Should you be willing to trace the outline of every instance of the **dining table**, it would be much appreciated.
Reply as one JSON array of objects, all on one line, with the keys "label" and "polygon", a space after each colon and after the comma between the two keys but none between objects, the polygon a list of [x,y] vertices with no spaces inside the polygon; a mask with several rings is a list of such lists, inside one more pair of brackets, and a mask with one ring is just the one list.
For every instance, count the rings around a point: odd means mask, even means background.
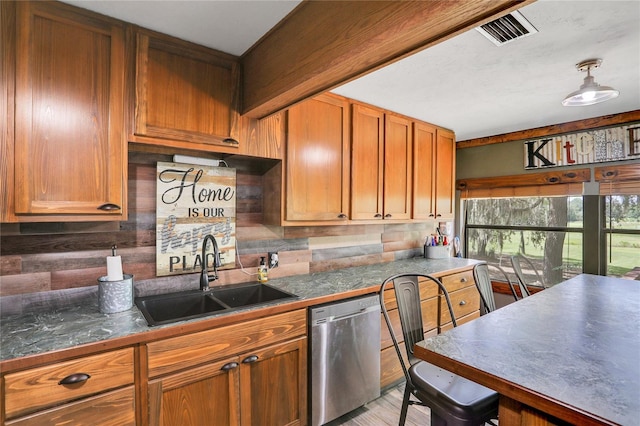
[{"label": "dining table", "polygon": [[494,390],[499,394],[499,426],[522,425],[640,425],[640,285],[639,281],[586,274],[581,274],[484,315],[477,319],[417,343],[413,350],[415,356]]}]

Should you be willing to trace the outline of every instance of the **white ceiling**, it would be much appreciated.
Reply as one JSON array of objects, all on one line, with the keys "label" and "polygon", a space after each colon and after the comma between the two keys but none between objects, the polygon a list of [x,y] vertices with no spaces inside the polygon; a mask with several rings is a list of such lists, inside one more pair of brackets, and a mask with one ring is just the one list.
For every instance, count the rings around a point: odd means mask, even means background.
[{"label": "white ceiling", "polygon": [[[528,37],[497,47],[475,30],[470,31],[337,88],[333,92],[454,130],[459,141],[640,109],[640,0],[595,1],[539,0],[519,10],[540,31]],[[240,56],[298,4],[298,0],[172,1],[147,0],[143,1],[69,1],[67,2],[177,37]],[[585,75],[575,69],[575,64],[589,58],[603,58],[602,66],[592,72],[597,83],[619,89],[619,98],[601,104],[584,107],[562,107],[560,103],[567,94],[578,89]]]}]

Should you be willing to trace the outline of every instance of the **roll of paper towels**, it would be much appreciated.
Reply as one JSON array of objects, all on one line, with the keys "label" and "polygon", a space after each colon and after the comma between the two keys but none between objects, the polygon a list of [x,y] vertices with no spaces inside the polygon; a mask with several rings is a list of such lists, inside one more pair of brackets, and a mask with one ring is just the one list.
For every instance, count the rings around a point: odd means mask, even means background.
[{"label": "roll of paper towels", "polygon": [[123,273],[121,256],[107,256],[107,281],[123,281]]}]

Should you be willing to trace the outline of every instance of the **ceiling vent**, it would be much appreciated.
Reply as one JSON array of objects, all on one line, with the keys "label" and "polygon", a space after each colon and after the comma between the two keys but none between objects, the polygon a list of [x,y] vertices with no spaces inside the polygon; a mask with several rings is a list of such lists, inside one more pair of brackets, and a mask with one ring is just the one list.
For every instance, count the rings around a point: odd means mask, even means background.
[{"label": "ceiling vent", "polygon": [[537,33],[537,29],[517,10],[509,14],[476,28],[476,29],[494,44],[500,46],[515,40]]}]

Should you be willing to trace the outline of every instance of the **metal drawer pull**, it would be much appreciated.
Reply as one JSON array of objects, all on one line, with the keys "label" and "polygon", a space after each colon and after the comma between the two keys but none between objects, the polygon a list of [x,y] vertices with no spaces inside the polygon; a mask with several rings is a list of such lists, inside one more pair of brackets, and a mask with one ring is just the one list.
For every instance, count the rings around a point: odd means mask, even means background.
[{"label": "metal drawer pull", "polygon": [[461,278],[460,282],[462,283],[466,283],[467,282],[467,278],[466,277],[462,277],[464,278]]},{"label": "metal drawer pull", "polygon": [[224,371],[228,371],[230,370],[238,367],[238,363],[236,362],[229,362],[221,367],[221,370]]},{"label": "metal drawer pull", "polygon": [[96,208],[98,208],[100,210],[106,211],[110,211],[121,210],[121,207],[115,204],[111,203],[106,203]]},{"label": "metal drawer pull", "polygon": [[91,376],[89,374],[83,373],[77,373],[68,376],[64,378],[58,382],[58,385],[70,385],[87,381]]},{"label": "metal drawer pull", "polygon": [[462,306],[466,305],[466,301],[464,300],[463,300],[459,302],[459,305]]},{"label": "metal drawer pull", "polygon": [[256,362],[258,360],[258,356],[256,355],[252,355],[250,356],[249,356],[242,361],[242,363],[246,363],[244,364]]},{"label": "metal drawer pull", "polygon": [[338,218],[342,219],[347,218],[347,215],[343,213],[342,213],[338,215]]}]

